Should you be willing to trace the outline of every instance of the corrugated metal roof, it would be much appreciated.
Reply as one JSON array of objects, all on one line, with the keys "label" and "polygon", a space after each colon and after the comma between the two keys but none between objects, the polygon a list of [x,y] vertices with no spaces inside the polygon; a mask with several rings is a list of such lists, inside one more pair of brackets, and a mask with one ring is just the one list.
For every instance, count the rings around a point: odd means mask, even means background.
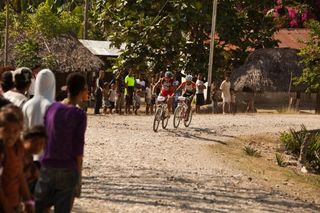
[{"label": "corrugated metal roof", "polygon": [[93,54],[99,56],[118,56],[121,54],[121,50],[125,49],[125,45],[121,45],[120,49],[114,48],[116,47],[111,47],[111,42],[109,41],[103,41],[89,40],[85,40],[79,39],[80,42]]},{"label": "corrugated metal roof", "polygon": [[289,48],[300,49],[304,47],[305,47],[304,41],[305,42],[308,40],[310,31],[309,29],[280,29],[276,34],[275,32],[274,38],[280,41],[279,43],[279,47],[282,48]]}]

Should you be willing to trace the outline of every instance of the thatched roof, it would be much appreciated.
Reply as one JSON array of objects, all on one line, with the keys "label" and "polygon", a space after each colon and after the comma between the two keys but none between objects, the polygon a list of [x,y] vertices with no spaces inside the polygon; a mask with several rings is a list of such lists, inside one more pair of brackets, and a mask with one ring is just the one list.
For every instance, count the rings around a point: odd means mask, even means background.
[{"label": "thatched roof", "polygon": [[301,86],[297,87],[292,85],[291,77],[296,77],[301,75],[303,70],[303,66],[300,62],[301,59],[298,55],[298,50],[294,49],[284,48],[278,48],[274,49],[261,49],[257,50],[250,54],[246,61],[244,65],[233,71],[231,76],[231,80],[234,85],[235,90],[242,91],[244,87],[246,87],[258,92],[269,91],[279,91],[288,92],[290,87],[290,91],[304,91],[304,87]]},{"label": "thatched roof", "polygon": [[[40,47],[40,52],[39,54],[41,58],[52,56],[55,62],[53,67],[49,67],[55,72],[86,72],[97,71],[104,66],[104,62],[98,57],[94,55],[86,48],[83,45],[77,38],[69,34],[65,34],[58,37],[50,39],[47,39],[39,35],[36,40]],[[24,35],[20,35],[10,39],[9,44],[9,64],[16,67],[15,61],[16,55],[15,48],[16,44],[24,40],[27,37]],[[0,58],[0,63],[3,64],[3,57]],[[4,50],[0,49],[1,55],[3,55],[3,51]]]}]

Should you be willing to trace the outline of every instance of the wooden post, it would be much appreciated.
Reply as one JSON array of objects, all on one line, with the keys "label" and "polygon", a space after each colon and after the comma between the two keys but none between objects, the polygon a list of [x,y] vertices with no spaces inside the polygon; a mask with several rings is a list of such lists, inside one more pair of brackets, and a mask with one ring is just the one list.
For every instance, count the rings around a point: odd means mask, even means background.
[{"label": "wooden post", "polygon": [[84,16],[83,31],[83,39],[87,39],[88,37],[88,13],[89,7],[89,3],[88,1],[90,0],[85,0]]},{"label": "wooden post", "polygon": [[9,32],[9,0],[6,0],[6,21],[5,32],[5,36],[4,53],[4,66],[7,66],[8,64],[8,48]]},{"label": "wooden post", "polygon": [[316,114],[320,114],[320,93],[319,91],[316,95],[316,101],[315,112]]},{"label": "wooden post", "polygon": [[210,50],[209,61],[208,72],[208,76],[207,83],[208,81],[207,92],[207,100],[206,100],[209,105],[210,102],[212,78],[213,59],[214,55],[214,38],[216,26],[216,20],[217,8],[218,0],[213,0],[213,4],[212,19],[211,31],[210,38]]}]

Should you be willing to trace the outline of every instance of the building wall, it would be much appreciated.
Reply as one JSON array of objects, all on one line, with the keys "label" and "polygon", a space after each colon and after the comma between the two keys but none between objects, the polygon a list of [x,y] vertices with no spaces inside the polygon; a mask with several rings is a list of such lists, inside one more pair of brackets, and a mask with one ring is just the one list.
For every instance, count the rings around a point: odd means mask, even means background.
[{"label": "building wall", "polygon": [[[256,93],[254,98],[256,107],[260,108],[273,109],[287,108],[289,103],[289,98],[292,97],[296,98],[296,93],[290,93],[290,95],[286,92],[265,92],[263,93]],[[316,94],[311,94],[301,93],[300,104],[300,109],[310,110],[314,109],[315,104],[316,100]],[[240,92],[238,93],[237,94],[237,104],[241,106],[245,104],[246,100],[248,99],[246,94],[241,92]]]}]

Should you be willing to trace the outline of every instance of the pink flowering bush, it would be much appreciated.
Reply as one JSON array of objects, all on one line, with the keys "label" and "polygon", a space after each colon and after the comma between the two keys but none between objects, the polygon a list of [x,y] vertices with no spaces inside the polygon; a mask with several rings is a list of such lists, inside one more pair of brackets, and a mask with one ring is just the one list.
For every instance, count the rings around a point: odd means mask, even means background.
[{"label": "pink flowering bush", "polygon": [[312,11],[315,10],[319,11],[320,9],[320,0],[306,1],[308,0],[302,1],[289,1],[275,0],[275,6],[273,15],[278,23],[279,27],[285,27],[294,28],[303,27],[306,22],[311,19],[315,19],[316,17],[313,13]]}]

